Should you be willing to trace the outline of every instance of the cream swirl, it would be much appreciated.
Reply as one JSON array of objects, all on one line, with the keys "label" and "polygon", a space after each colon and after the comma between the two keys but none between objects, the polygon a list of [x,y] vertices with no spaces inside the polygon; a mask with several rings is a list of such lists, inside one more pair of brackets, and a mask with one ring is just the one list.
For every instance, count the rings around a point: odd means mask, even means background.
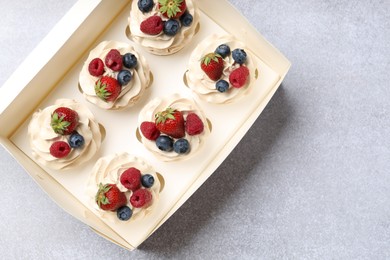
[{"label": "cream swirl", "polygon": [[[221,104],[236,101],[240,98],[249,93],[250,89],[250,85],[252,85],[257,78],[258,72],[255,58],[253,53],[248,50],[244,44],[233,37],[229,35],[220,36],[216,35],[212,35],[205,39],[195,48],[190,57],[188,68],[188,70],[185,75],[186,83],[191,90],[202,100],[212,103],[219,103]],[[202,70],[200,64],[200,59],[209,53],[214,52],[217,47],[222,44],[227,44],[232,51],[237,48],[244,49],[247,54],[247,59],[244,65],[249,69],[250,74],[246,83],[243,87],[239,88],[230,87],[228,91],[221,93],[216,88],[216,82],[210,79]],[[221,78],[229,82],[229,76],[232,71],[240,65],[235,64],[230,54],[224,60],[225,68]]]},{"label": "cream swirl", "polygon": [[[96,163],[92,170],[87,186],[86,193],[88,200],[88,202],[99,216],[112,222],[122,222],[117,217],[115,212],[101,210],[96,203],[95,198],[100,183],[105,184],[115,184],[121,191],[126,193],[126,197],[128,202],[127,206],[131,208],[133,212],[132,216],[130,220],[134,220],[139,219],[147,215],[154,207],[159,199],[159,195],[161,186],[158,176],[154,169],[142,159],[124,152],[121,153],[110,155],[100,158]],[[152,187],[147,189],[152,193],[152,204],[146,208],[135,208],[129,202],[132,192],[123,186],[120,181],[120,177],[122,173],[132,167],[137,168],[141,173],[142,175],[147,174],[151,174],[154,178],[154,183]]]},{"label": "cream swirl", "polygon": [[[80,90],[88,101],[104,109],[118,109],[132,106],[138,101],[146,89],[151,84],[150,70],[149,66],[145,58],[141,55],[129,44],[115,41],[103,41],[90,52],[88,57],[83,66],[79,76],[79,80]],[[130,70],[132,74],[132,79],[127,85],[123,86],[120,94],[114,102],[105,102],[96,95],[95,90],[95,84],[99,77],[92,76],[88,70],[89,63],[95,58],[99,58],[104,62],[106,55],[112,49],[116,49],[123,55],[130,52],[136,56],[138,63],[136,68]],[[116,78],[118,73],[105,66],[105,71],[103,75],[107,75]]]},{"label": "cream swirl", "polygon": [[[96,122],[93,115],[87,107],[73,100],[67,99],[58,99],[54,105],[47,107],[34,113],[28,127],[28,134],[30,141],[30,145],[32,149],[32,157],[40,164],[53,169],[68,169],[80,165],[93,157],[100,147],[104,136],[103,127]],[[54,141],[63,141],[68,142],[69,136],[59,135],[54,132],[51,126],[51,115],[55,109],[62,106],[70,108],[77,112],[79,117],[79,123],[76,131],[84,137],[84,147],[72,149],[70,153],[65,158],[56,158],[50,154],[50,147]]]},{"label": "cream swirl", "polygon": [[133,1],[131,6],[130,15],[128,19],[130,33],[129,38],[147,49],[146,50],[153,54],[160,55],[169,55],[177,52],[189,43],[192,38],[197,32],[197,28],[199,24],[199,16],[197,8],[192,0],[186,0],[187,10],[193,17],[193,23],[188,27],[182,26],[179,32],[174,36],[168,36],[162,32],[157,35],[150,35],[143,33],[140,29],[140,24],[149,17],[156,15],[160,16],[163,20],[167,20],[158,10],[157,1],[153,1],[155,2],[153,10],[147,13],[143,13],[138,9],[137,2],[139,1]]},{"label": "cream swirl", "polygon": [[189,153],[185,154],[179,154],[173,151],[170,152],[162,151],[156,146],[156,142],[147,139],[141,133],[142,142],[146,148],[150,151],[159,159],[163,161],[171,161],[178,160],[187,159],[191,157],[196,154],[196,153],[204,143],[207,137],[211,131],[208,124],[207,120],[205,116],[198,106],[191,100],[186,98],[180,97],[177,93],[171,96],[166,98],[156,98],[149,102],[141,111],[139,115],[138,124],[138,130],[142,122],[146,121],[150,121],[154,122],[156,113],[163,111],[169,107],[181,111],[185,120],[190,111],[197,114],[202,121],[204,125],[204,130],[201,134],[195,135],[190,135],[186,134],[184,138],[187,139],[190,145],[190,149]]}]

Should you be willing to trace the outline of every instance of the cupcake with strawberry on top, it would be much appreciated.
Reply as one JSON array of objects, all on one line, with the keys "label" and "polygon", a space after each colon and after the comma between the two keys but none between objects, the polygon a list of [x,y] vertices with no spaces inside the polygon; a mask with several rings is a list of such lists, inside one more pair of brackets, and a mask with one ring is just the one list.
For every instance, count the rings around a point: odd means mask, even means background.
[{"label": "cupcake with strawberry on top", "polygon": [[151,212],[159,199],[159,196],[162,186],[159,178],[153,167],[140,158],[126,153],[119,153],[99,158],[91,172],[86,191],[87,193],[89,204],[99,216],[112,222],[123,222],[130,221],[142,218]]},{"label": "cupcake with strawberry on top", "polygon": [[211,35],[200,43],[194,50],[191,55],[189,60],[188,69],[185,75],[186,85],[196,94],[198,98],[207,102],[222,104],[234,102],[250,92],[251,86],[257,80],[258,72],[256,61],[253,53],[241,42],[232,36],[228,35],[223,36]]},{"label": "cupcake with strawberry on top", "polygon": [[78,166],[86,162],[92,158],[99,149],[104,138],[105,132],[103,127],[97,123],[93,115],[86,106],[79,103],[74,100],[66,99],[59,99],[51,106],[45,108],[34,113],[28,127],[28,134],[32,151],[32,157],[40,164],[49,168],[56,169],[66,169]]},{"label": "cupcake with strawberry on top", "polygon": [[79,84],[80,90],[86,99],[90,102],[104,109],[119,109],[129,107],[135,104],[141,97],[147,87],[151,84],[152,76],[149,66],[144,57],[142,56],[129,44],[115,41],[103,41],[90,52],[88,57],[83,66],[79,76]]},{"label": "cupcake with strawberry on top", "polygon": [[193,0],[134,0],[132,4],[128,20],[129,24],[128,29],[128,37],[142,46],[150,53],[158,55],[169,55],[177,52],[189,43],[198,30],[199,22],[199,14]]},{"label": "cupcake with strawberry on top", "polygon": [[171,161],[187,159],[196,154],[196,153],[204,143],[211,131],[207,119],[201,110],[192,100],[181,97],[177,94],[164,98],[156,98],[149,102],[140,112],[138,121],[139,123],[138,128],[140,133],[141,141],[147,149],[153,153],[158,158],[163,161]]}]

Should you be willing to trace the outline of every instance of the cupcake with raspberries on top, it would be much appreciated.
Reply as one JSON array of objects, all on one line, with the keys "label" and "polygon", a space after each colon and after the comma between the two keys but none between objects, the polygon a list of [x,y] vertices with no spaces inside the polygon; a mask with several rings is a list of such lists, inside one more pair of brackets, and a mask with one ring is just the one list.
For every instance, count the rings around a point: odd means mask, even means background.
[{"label": "cupcake with raspberries on top", "polygon": [[199,22],[199,16],[198,11],[192,0],[140,0],[133,1],[131,6],[130,15],[128,19],[129,25],[128,37],[142,46],[150,53],[158,55],[169,55],[177,52],[189,43],[198,30]]},{"label": "cupcake with raspberries on top", "polygon": [[79,84],[80,90],[86,99],[90,102],[104,109],[119,109],[129,107],[135,104],[141,97],[147,87],[151,84],[152,76],[149,66],[145,58],[138,53],[132,46],[126,43],[111,41],[104,41],[95,47],[90,53],[84,64],[79,76]]}]

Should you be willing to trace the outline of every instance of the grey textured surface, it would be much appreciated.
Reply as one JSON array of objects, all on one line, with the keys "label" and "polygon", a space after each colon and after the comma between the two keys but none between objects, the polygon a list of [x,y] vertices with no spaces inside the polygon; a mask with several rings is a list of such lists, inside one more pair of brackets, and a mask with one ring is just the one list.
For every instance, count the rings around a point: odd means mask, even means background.
[{"label": "grey textured surface", "polygon": [[[264,36],[288,57],[293,65],[283,84],[267,107],[241,142],[212,176],[167,222],[134,252],[124,250],[96,235],[86,226],[67,214],[48,198],[10,155],[0,147],[0,173],[3,183],[0,193],[0,249],[3,259],[117,259],[125,258],[154,259],[162,258],[233,259],[390,259],[390,46],[390,1],[357,1],[335,0],[324,1],[230,0]],[[1,1],[3,12],[0,21],[1,72],[0,86],[71,6],[75,1]]]}]

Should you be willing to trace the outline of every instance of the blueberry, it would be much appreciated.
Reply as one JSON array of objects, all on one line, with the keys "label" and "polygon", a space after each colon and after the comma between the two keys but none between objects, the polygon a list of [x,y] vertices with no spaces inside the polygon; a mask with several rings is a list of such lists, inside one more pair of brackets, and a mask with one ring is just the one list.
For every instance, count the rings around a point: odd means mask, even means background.
[{"label": "blueberry", "polygon": [[130,53],[126,53],[125,55],[124,53],[122,60],[123,58],[123,65],[127,68],[131,69],[136,67],[137,65],[137,58],[134,54]]},{"label": "blueberry", "polygon": [[182,139],[178,139],[173,145],[174,151],[179,154],[184,154],[188,152],[190,148],[190,145],[187,139],[181,138]]},{"label": "blueberry", "polygon": [[154,5],[154,4],[153,0],[139,0],[138,3],[138,7],[140,11],[144,13],[149,12],[151,11]]},{"label": "blueberry", "polygon": [[247,56],[246,52],[242,49],[235,49],[234,51],[233,49],[232,56],[233,58],[236,63],[241,64],[245,63]]},{"label": "blueberry", "polygon": [[225,44],[222,44],[220,45],[216,48],[215,53],[221,55],[223,59],[224,58],[228,56],[229,54],[230,56],[231,51],[229,46]]},{"label": "blueberry", "polygon": [[166,35],[170,36],[174,36],[178,32],[180,28],[180,23],[176,20],[172,19],[168,19],[164,24],[164,26],[163,30]]},{"label": "blueberry", "polygon": [[156,144],[157,146],[160,150],[168,152],[173,150],[173,142],[174,142],[172,138],[168,136],[164,135],[160,135],[156,140]]},{"label": "blueberry", "polygon": [[229,83],[225,80],[222,79],[216,82],[216,89],[220,92],[222,93],[225,92],[229,89]]},{"label": "blueberry", "polygon": [[117,79],[120,85],[123,86],[127,85],[131,80],[132,79],[132,75],[130,71],[126,70],[122,70],[118,73],[117,78]]},{"label": "blueberry", "polygon": [[84,144],[84,140],[83,136],[76,132],[75,132],[71,134],[69,140],[69,144],[71,148],[79,148],[83,146]]},{"label": "blueberry", "polygon": [[149,188],[153,186],[154,182],[154,178],[153,176],[149,174],[144,174],[146,175],[142,175],[141,180],[142,186],[146,188]]},{"label": "blueberry", "polygon": [[120,207],[117,211],[117,216],[120,220],[125,221],[129,220],[131,217],[133,213],[131,209],[127,206],[124,206]]},{"label": "blueberry", "polygon": [[182,25],[187,27],[191,25],[193,21],[193,17],[188,11],[184,11],[186,12],[180,17],[180,21],[182,24]]}]

